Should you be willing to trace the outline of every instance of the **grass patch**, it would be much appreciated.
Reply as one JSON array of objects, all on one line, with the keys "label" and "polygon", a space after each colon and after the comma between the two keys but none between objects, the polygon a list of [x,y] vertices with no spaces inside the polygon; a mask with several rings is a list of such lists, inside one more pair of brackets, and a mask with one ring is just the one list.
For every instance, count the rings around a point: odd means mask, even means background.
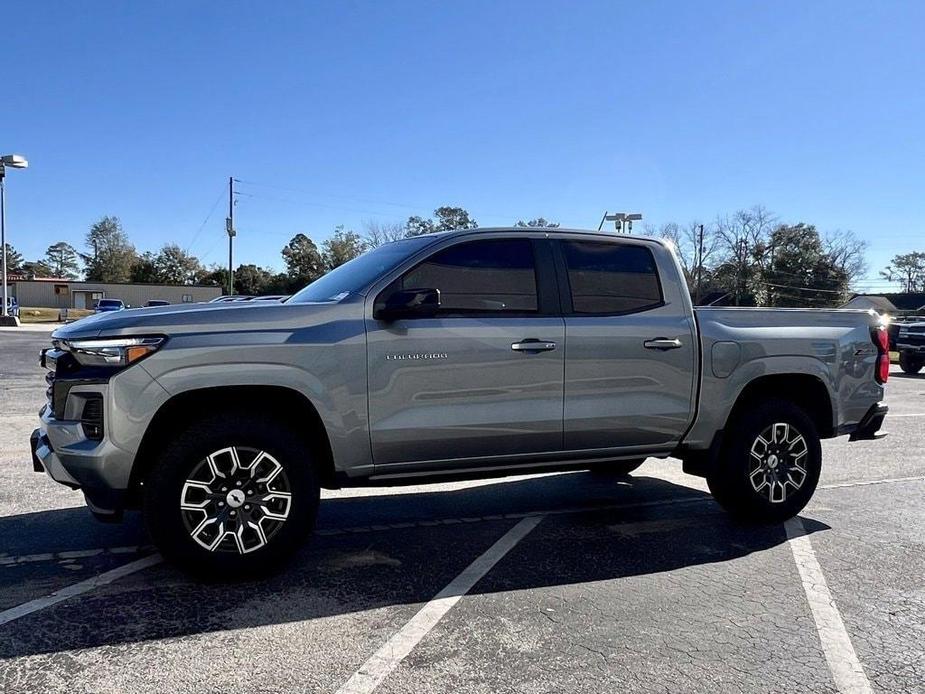
[{"label": "grass patch", "polygon": [[[64,318],[63,309],[39,307],[21,307],[20,312],[20,322],[25,323],[59,322]],[[77,309],[68,309],[68,321],[75,320],[92,314],[93,310]]]}]

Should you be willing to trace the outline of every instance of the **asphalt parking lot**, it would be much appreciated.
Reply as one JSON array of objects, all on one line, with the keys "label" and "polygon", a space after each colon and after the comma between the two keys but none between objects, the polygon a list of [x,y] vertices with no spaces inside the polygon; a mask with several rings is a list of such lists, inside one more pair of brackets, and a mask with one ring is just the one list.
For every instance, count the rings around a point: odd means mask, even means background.
[{"label": "asphalt parking lot", "polygon": [[81,496],[32,471],[27,441],[43,398],[43,374],[35,359],[48,334],[4,331],[0,341],[0,692],[143,692],[602,692],[606,691],[739,692],[925,691],[925,377],[893,372],[887,390],[889,436],[882,441],[850,443],[844,438],[825,442],[822,486],[799,520],[784,526],[757,528],[736,526],[715,505],[701,480],[681,474],[679,461],[651,459],[630,478],[621,480],[579,472],[413,487],[325,492],[315,536],[286,571],[265,581],[227,585],[198,585],[154,555],[135,514],[119,525],[100,525],[85,508]]}]

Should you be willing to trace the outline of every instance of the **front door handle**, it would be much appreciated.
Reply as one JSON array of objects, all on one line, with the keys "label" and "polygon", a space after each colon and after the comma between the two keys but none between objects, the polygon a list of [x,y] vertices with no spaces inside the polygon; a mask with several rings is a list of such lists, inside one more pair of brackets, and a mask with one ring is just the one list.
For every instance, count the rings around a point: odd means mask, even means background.
[{"label": "front door handle", "polygon": [[644,347],[648,349],[665,350],[677,349],[683,346],[680,339],[676,338],[670,338],[658,337],[660,338],[649,339],[644,342]]},{"label": "front door handle", "polygon": [[537,339],[529,338],[518,342],[512,343],[511,348],[513,351],[528,352],[538,352],[551,351],[556,349],[556,343],[551,341],[542,341]]}]

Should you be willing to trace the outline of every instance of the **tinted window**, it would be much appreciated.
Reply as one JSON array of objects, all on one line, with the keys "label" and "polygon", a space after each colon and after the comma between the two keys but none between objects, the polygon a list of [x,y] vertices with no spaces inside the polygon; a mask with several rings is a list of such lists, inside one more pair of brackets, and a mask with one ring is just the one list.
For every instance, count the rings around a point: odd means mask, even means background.
[{"label": "tinted window", "polygon": [[532,243],[526,239],[478,241],[460,244],[436,253],[401,278],[401,287],[405,289],[437,288],[441,296],[441,313],[460,314],[536,312],[538,307],[537,288]]},{"label": "tinted window", "polygon": [[567,267],[574,313],[597,314],[614,314],[638,311],[661,304],[662,298],[655,262],[651,252],[645,247],[625,244],[578,241],[562,241],[562,247]]}]

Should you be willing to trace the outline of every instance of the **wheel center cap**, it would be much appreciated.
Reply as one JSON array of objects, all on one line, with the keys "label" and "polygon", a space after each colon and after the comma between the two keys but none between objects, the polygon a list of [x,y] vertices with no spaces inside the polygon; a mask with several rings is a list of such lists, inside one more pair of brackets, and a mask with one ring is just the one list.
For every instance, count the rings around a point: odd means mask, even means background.
[{"label": "wheel center cap", "polygon": [[[775,469],[777,466],[779,461],[776,455],[773,454],[768,457],[767,462],[768,466],[772,469]],[[231,503],[229,499],[229,504]]]},{"label": "wheel center cap", "polygon": [[243,505],[245,498],[244,492],[240,489],[234,489],[228,492],[226,499],[228,506],[232,508],[237,508]]}]

